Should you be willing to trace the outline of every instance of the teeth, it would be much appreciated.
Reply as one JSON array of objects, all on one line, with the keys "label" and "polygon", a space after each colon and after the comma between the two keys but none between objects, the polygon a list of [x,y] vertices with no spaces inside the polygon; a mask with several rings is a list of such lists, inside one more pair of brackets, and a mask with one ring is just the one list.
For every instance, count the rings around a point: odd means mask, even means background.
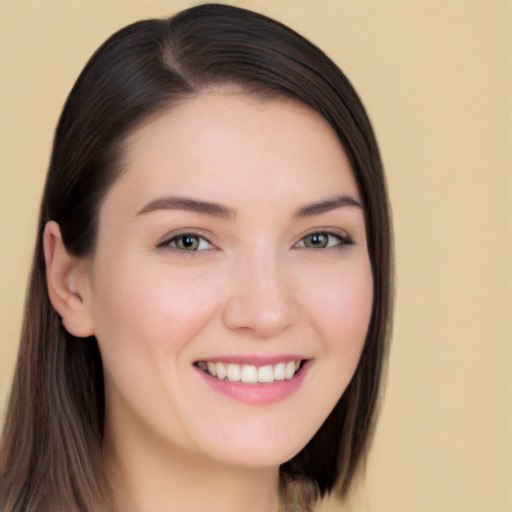
[{"label": "teeth", "polygon": [[261,383],[269,383],[273,382],[275,378],[274,374],[274,370],[272,365],[267,365],[259,368],[258,367],[257,374],[257,381]]},{"label": "teeth", "polygon": [[243,365],[242,367],[240,380],[243,382],[248,383],[257,383],[258,381],[258,371],[256,367],[252,365]]},{"label": "teeth", "polygon": [[278,363],[278,364],[274,366],[274,380],[279,381],[281,381],[285,379],[285,363]]},{"label": "teeth", "polygon": [[236,382],[240,381],[241,373],[240,365],[234,364],[229,364],[227,370],[227,376],[228,380],[232,382]]},{"label": "teeth", "polygon": [[222,380],[228,380],[232,382],[241,382],[249,384],[266,383],[271,383],[275,381],[291,380],[300,367],[301,361],[295,361],[283,362],[272,365],[266,365],[258,367],[254,365],[224,364],[226,363],[207,361],[209,362],[199,361],[196,365],[207,373]]},{"label": "teeth", "polygon": [[209,373],[213,376],[217,376],[216,365],[215,363],[211,362],[207,362],[207,367],[208,373]]},{"label": "teeth", "polygon": [[295,362],[293,361],[291,361],[287,363],[285,369],[285,376],[287,380],[291,380],[293,377],[295,373]]},{"label": "teeth", "polygon": [[222,380],[226,378],[227,374],[227,370],[226,366],[222,363],[219,362],[215,364],[216,370],[216,376],[220,379]]}]

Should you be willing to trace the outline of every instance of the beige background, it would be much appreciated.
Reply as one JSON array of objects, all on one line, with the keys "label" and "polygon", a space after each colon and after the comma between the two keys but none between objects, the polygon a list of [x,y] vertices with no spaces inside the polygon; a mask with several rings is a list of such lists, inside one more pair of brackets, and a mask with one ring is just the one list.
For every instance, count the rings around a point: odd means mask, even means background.
[{"label": "beige background", "polygon": [[[511,510],[511,284],[510,273],[511,251],[511,38],[512,4],[505,0],[331,0],[241,0],[230,2],[274,16],[305,34],[329,53],[345,71],[363,98],[375,127],[388,174],[395,221],[398,278],[396,320],[387,393],[376,441],[368,465],[367,475],[353,499],[353,509],[377,512],[499,512]],[[140,18],[166,15],[198,2],[170,0],[0,0],[0,407],[4,405],[16,353],[26,277],[31,256],[38,206],[54,127],[67,92],[90,54],[112,31]]]}]

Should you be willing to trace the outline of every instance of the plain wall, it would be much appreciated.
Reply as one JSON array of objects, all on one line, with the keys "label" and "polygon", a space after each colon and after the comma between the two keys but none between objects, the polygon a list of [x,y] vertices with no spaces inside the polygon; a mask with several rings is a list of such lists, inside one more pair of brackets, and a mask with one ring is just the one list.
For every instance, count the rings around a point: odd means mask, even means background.
[{"label": "plain wall", "polygon": [[[229,2],[263,12],[290,25],[322,47],[344,70],[360,94],[374,124],[388,176],[396,232],[397,304],[387,392],[375,442],[368,462],[366,479],[359,484],[352,502],[354,510],[378,512],[503,512],[511,510],[511,241],[511,40],[512,3],[506,0],[245,0]],[[107,36],[123,25],[141,18],[163,16],[199,2],[168,0],[0,0],[0,407],[4,406],[16,355],[27,274],[30,263],[39,202],[54,129],[64,99],[88,57]]]}]

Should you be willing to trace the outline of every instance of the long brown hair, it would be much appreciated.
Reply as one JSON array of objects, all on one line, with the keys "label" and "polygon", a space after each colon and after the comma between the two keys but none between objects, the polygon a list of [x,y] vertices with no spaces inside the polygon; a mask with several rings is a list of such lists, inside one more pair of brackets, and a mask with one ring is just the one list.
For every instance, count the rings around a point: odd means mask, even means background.
[{"label": "long brown hair", "polygon": [[58,222],[67,250],[78,257],[94,253],[99,207],[103,198],[122,171],[123,143],[131,132],[161,112],[212,85],[235,84],[256,96],[293,98],[321,114],[334,129],[348,157],[363,200],[374,285],[373,311],[363,353],[352,381],[326,421],[304,449],[280,468],[288,477],[313,480],[322,495],[336,488],[344,495],[370,441],[387,350],[392,302],[392,249],[390,216],[383,170],[374,134],[362,104],[347,78],[323,52],[289,28],[266,17],[240,8],[214,4],[190,8],[169,19],[140,21],[122,29],[108,39],[89,60],[70,93],[57,126],[40,215],[38,235],[27,297],[20,349],[0,447],[0,509],[5,511],[50,510],[58,512],[113,510],[107,477],[104,473],[101,456],[104,407],[102,363],[95,338],[77,339],[65,330],[47,295],[42,235],[47,220]]}]

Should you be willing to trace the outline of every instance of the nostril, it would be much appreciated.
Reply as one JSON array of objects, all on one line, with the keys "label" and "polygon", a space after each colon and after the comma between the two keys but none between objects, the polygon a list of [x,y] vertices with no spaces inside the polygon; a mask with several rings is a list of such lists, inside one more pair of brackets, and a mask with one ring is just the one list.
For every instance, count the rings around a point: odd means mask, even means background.
[{"label": "nostril", "polygon": [[244,298],[234,298],[227,303],[222,314],[223,321],[226,326],[231,329],[243,330],[251,332],[260,337],[270,337],[276,335],[293,324],[297,317],[294,304],[282,302],[278,304],[274,301],[265,302],[262,297],[253,296]]}]

